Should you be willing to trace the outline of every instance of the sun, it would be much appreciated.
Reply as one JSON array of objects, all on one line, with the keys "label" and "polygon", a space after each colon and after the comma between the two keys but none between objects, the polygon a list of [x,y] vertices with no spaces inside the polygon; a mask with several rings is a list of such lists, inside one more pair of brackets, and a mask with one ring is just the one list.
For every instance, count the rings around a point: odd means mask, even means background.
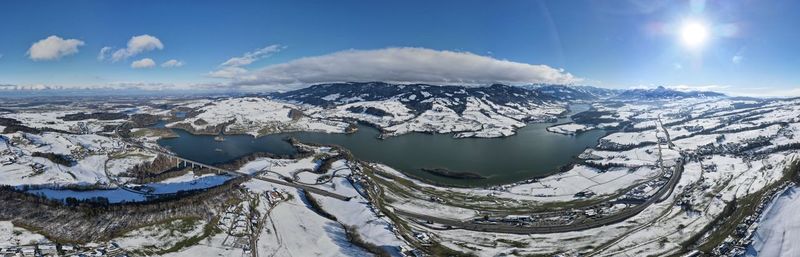
[{"label": "sun", "polygon": [[698,49],[704,45],[708,38],[708,30],[706,25],[700,22],[694,21],[685,22],[682,26],[680,32],[681,40],[684,45],[692,49]]}]

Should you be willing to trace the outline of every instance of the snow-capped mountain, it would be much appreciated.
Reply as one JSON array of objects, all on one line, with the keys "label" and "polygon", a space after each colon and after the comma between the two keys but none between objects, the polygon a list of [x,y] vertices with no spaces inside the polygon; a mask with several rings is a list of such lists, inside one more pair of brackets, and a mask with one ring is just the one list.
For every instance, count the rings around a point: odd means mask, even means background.
[{"label": "snow-capped mountain", "polygon": [[634,89],[624,90],[613,98],[620,100],[653,100],[676,99],[693,98],[716,97],[724,97],[724,94],[710,91],[681,91],[667,88],[660,86],[654,89]]},{"label": "snow-capped mountain", "polygon": [[524,127],[526,122],[552,120],[557,115],[565,111],[565,102],[551,95],[524,88],[497,84],[485,87],[439,86],[420,84],[400,85],[381,82],[370,82],[366,83],[337,83],[316,85],[303,89],[270,95],[275,99],[302,105],[308,105],[324,109],[310,116],[317,118],[329,119],[354,120],[371,124],[383,130],[385,135],[394,135],[415,132],[456,133],[455,137],[495,137],[512,135],[517,128]]},{"label": "snow-capped mountain", "polygon": [[307,116],[322,120],[364,122],[380,128],[387,137],[412,132],[455,133],[455,137],[500,137],[514,134],[516,129],[525,126],[526,122],[554,120],[556,116],[565,112],[568,104],[574,101],[593,101],[605,99],[620,100],[654,100],[724,96],[714,92],[685,92],[660,87],[656,89],[633,89],[629,90],[609,89],[586,86],[546,85],[541,84],[521,86],[511,86],[499,84],[482,87],[454,86],[441,86],[421,84],[394,84],[382,82],[369,82],[363,83],[352,82],[314,85],[307,88],[286,92],[270,94],[271,98],[305,107]]},{"label": "snow-capped mountain", "polygon": [[[685,92],[662,88],[647,90],[642,89],[624,90],[607,89],[585,86],[543,85],[511,86],[498,84],[481,87],[410,84],[405,85],[377,82],[355,83],[341,83],[320,84],[297,90],[270,94],[266,97],[239,97],[211,100],[196,106],[186,106],[195,115],[166,125],[186,129],[195,133],[243,133],[257,135],[293,131],[320,131],[338,133],[353,131],[356,122],[369,124],[381,130],[383,136],[391,136],[414,132],[439,133],[454,133],[454,137],[501,137],[513,135],[516,131],[530,122],[552,121],[567,111],[568,104],[574,101],[621,100],[654,100],[722,96],[722,94],[711,92]],[[603,126],[615,126],[620,123],[608,123]]]},{"label": "snow-capped mountain", "polygon": [[441,101],[443,105],[461,114],[465,109],[469,98],[476,98],[503,105],[512,104],[525,106],[552,103],[559,99],[539,92],[522,88],[498,84],[486,87],[444,86],[417,84],[400,85],[381,82],[375,82],[361,83],[352,82],[348,83],[336,83],[315,85],[307,88],[281,93],[274,94],[273,98],[323,107],[330,107],[357,102],[370,101],[381,101],[396,100],[415,112],[420,113],[430,109],[436,99]]},{"label": "snow-capped mountain", "polygon": [[622,90],[614,89],[601,88],[590,86],[583,86],[540,84],[534,84],[532,85],[525,85],[520,87],[535,91],[541,95],[564,101],[589,100],[593,100],[609,98],[618,95]]}]

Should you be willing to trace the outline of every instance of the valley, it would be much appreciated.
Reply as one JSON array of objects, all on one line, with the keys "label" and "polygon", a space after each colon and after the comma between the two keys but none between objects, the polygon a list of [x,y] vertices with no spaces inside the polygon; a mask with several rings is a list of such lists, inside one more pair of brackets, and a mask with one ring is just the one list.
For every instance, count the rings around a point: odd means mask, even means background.
[{"label": "valley", "polygon": [[[800,128],[800,102],[796,99],[735,98],[712,92],[688,92],[662,88],[621,90],[555,85],[463,87],[369,82],[316,85],[298,90],[271,94],[160,99],[126,98],[39,103],[33,98],[5,99],[0,113],[2,202],[18,204],[19,209],[0,211],[0,222],[10,229],[0,230],[0,238],[11,238],[1,248],[55,245],[64,253],[86,253],[110,246],[131,255],[191,256],[199,252],[231,256],[337,255],[440,256],[554,255],[616,256],[679,255],[696,251],[711,255],[744,254],[755,232],[760,214],[773,195],[795,185]],[[20,219],[38,207],[48,215]],[[97,216],[79,216],[89,209],[97,209]],[[147,220],[131,220],[131,213],[141,213]],[[66,217],[74,220],[66,225],[58,221]],[[93,224],[107,224],[107,229],[93,228]]]}]

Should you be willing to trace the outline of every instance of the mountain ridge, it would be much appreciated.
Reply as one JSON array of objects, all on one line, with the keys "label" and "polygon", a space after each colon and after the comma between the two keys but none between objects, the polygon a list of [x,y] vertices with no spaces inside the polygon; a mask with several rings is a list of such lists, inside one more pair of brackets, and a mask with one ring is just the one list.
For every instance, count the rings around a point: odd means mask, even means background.
[{"label": "mountain ridge", "polygon": [[[457,103],[464,103],[465,97],[484,97],[494,102],[505,104],[510,102],[535,104],[612,99],[610,100],[661,100],[700,97],[725,97],[725,94],[711,91],[685,91],[672,89],[661,86],[651,89],[615,89],[581,85],[533,84],[516,86],[501,84],[495,84],[483,86],[440,85],[420,84],[396,84],[384,82],[343,82],[335,83],[316,84],[305,88],[282,92],[268,93],[272,98],[324,107],[329,107],[361,101],[381,101],[395,98],[400,99],[411,108],[417,110],[424,109],[427,105],[418,106],[425,100],[432,97],[439,98],[451,98]],[[460,106],[456,108],[459,113],[464,109]]]}]

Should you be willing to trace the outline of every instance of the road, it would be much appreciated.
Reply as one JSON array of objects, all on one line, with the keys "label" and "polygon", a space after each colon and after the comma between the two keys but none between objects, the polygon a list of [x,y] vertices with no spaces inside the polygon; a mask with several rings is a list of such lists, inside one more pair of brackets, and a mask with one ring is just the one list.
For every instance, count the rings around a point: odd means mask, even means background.
[{"label": "road", "polygon": [[[557,233],[577,231],[600,227],[620,222],[636,215],[648,207],[652,204],[660,201],[671,192],[680,179],[683,169],[683,161],[679,159],[676,163],[673,174],[667,184],[660,188],[655,194],[642,204],[626,209],[613,215],[590,219],[586,222],[575,224],[527,227],[528,226],[517,226],[509,224],[485,224],[444,218],[395,209],[395,212],[400,215],[416,219],[423,220],[457,228],[476,231],[519,234],[532,234]],[[344,201],[349,201],[351,197],[341,195],[313,187],[276,179],[258,176],[255,176],[251,174],[228,170],[180,157],[167,152],[156,149],[152,149],[136,143],[125,141],[131,145],[157,154],[161,154],[187,163],[202,167],[237,176],[242,176],[267,182],[302,189],[317,194],[330,197]],[[668,139],[670,145],[673,143]]]},{"label": "road", "polygon": [[221,173],[229,174],[235,176],[240,176],[272,183],[296,188],[306,190],[312,193],[333,198],[344,201],[348,201],[352,198],[350,197],[338,194],[317,188],[272,178],[264,177],[246,173],[225,169],[177,156],[171,153],[160,150],[147,147],[138,143],[127,140],[122,140],[127,144],[150,152],[156,154],[160,154],[174,159],[197,166],[214,170]]},{"label": "road", "polygon": [[644,203],[612,215],[594,219],[590,219],[589,222],[575,224],[548,226],[529,227],[506,224],[484,224],[450,219],[427,215],[403,211],[395,208],[395,212],[400,215],[450,226],[457,228],[475,231],[520,234],[534,234],[557,233],[577,231],[600,227],[620,222],[636,215],[654,203],[658,202],[661,198],[671,191],[678,182],[682,171],[682,162],[680,161],[675,165],[676,171],[670,179],[668,183]]},{"label": "road", "polygon": [[205,164],[177,156],[170,153],[148,148],[143,146],[139,146],[144,149],[160,154],[168,156],[175,159],[202,167],[237,176],[242,176],[271,183],[302,189],[316,194],[334,198],[343,201],[349,201],[351,197],[341,195],[313,187],[290,182],[282,180],[265,177],[257,176],[247,173],[224,169],[210,165]]},{"label": "road", "polygon": [[[497,224],[484,224],[438,217],[395,209],[397,214],[415,219],[423,220],[457,228],[476,231],[518,234],[534,234],[557,233],[577,231],[600,227],[620,222],[636,215],[654,203],[660,202],[666,199],[671,193],[679,181],[683,171],[683,159],[677,159],[674,170],[668,182],[663,186],[652,196],[648,200],[641,204],[624,210],[618,213],[612,215],[594,219],[591,219],[587,222],[576,224],[528,227],[524,226],[517,226],[503,223]],[[661,159],[660,143],[659,145],[659,163],[663,172],[665,172]],[[668,143],[672,145],[671,139],[667,138]]]}]

